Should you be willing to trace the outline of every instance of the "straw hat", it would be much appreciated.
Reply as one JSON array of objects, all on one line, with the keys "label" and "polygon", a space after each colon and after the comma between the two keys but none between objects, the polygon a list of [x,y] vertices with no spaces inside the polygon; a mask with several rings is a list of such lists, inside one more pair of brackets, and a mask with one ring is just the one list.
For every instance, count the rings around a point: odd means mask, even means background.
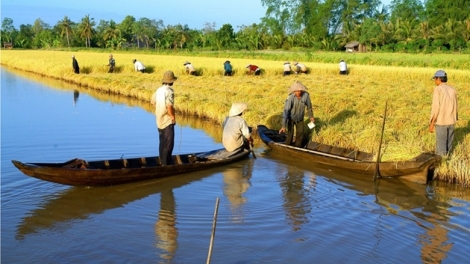
[{"label": "straw hat", "polygon": [[186,65],[191,63],[189,61],[185,61],[183,65]]},{"label": "straw hat", "polygon": [[286,61],[285,60],[284,64],[290,64],[290,62]]},{"label": "straw hat", "polygon": [[163,75],[162,83],[172,83],[177,80],[177,77],[174,75],[173,71],[166,71]]},{"label": "straw hat", "polygon": [[299,63],[298,61],[294,61],[293,64],[296,65]]},{"label": "straw hat", "polygon": [[247,68],[251,66],[251,64],[249,64],[245,67]]},{"label": "straw hat", "polygon": [[73,55],[71,55],[71,58],[75,58],[75,56]]},{"label": "straw hat", "polygon": [[307,91],[307,89],[301,82],[297,81],[296,81],[293,85],[292,84],[288,90],[289,93],[291,93],[295,91]]},{"label": "straw hat", "polygon": [[229,112],[229,117],[237,116],[238,115],[242,113],[247,108],[247,104],[245,103],[233,103]]}]

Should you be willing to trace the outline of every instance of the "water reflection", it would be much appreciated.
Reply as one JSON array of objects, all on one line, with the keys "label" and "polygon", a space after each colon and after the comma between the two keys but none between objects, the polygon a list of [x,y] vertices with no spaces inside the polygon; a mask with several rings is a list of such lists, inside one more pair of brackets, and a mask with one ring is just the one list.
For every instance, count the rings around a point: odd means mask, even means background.
[{"label": "water reflection", "polygon": [[[111,104],[124,105],[131,107],[138,107],[150,113],[154,114],[154,108],[149,101],[143,101],[139,99],[131,97],[124,97],[117,94],[104,92],[99,90],[83,87],[60,80],[49,78],[45,78],[37,74],[16,70],[9,68],[5,68],[6,71],[10,71],[17,75],[42,83],[54,89],[66,91],[73,91],[74,97],[74,105],[76,104],[80,94],[86,94],[102,102],[106,102]],[[186,126],[197,129],[203,129],[205,133],[212,137],[217,142],[221,142],[222,138],[222,133],[223,131],[221,125],[213,121],[190,116],[186,116],[179,114],[177,120],[179,126]],[[175,98],[177,107],[178,100],[177,95]]]},{"label": "water reflection", "polygon": [[305,178],[305,171],[292,166],[287,166],[287,171],[280,180],[280,185],[284,201],[283,207],[286,213],[286,219],[291,226],[293,231],[299,231],[303,225],[309,222],[308,216],[312,210],[312,206],[310,202],[311,190],[311,185],[315,183],[314,177],[308,180],[307,184],[304,182]]},{"label": "water reflection", "polygon": [[[199,180],[214,173],[213,169],[200,172],[175,176],[167,178],[141,182],[105,187],[72,187],[56,195],[52,198],[49,196],[45,197],[36,210],[32,210],[18,223],[16,233],[16,240],[23,240],[27,235],[38,233],[44,230],[50,230],[63,232],[76,220],[86,220],[91,216],[97,214],[101,214],[105,211],[123,206],[134,201],[142,199],[150,195],[161,193],[163,198],[162,205],[168,201],[170,205],[164,205],[162,211],[162,215],[169,215],[174,214],[174,200],[173,196],[167,193],[175,189]],[[166,225],[171,225],[175,221],[169,221]],[[175,217],[173,217],[166,218],[170,220]]]},{"label": "water reflection", "polygon": [[161,259],[167,260],[171,261],[175,254],[176,250],[178,246],[177,240],[178,236],[178,231],[176,227],[175,199],[175,198],[172,190],[165,190],[161,192],[160,205],[160,210],[158,215],[158,219],[155,225],[155,232],[157,236],[158,240],[156,246],[163,251],[160,255]]},{"label": "water reflection", "polygon": [[298,231],[302,225],[308,222],[308,217],[312,208],[308,201],[308,197],[312,195],[315,190],[315,176],[311,177],[308,185],[312,187],[313,192],[304,183],[305,171],[314,171],[328,182],[332,182],[340,188],[352,190],[359,196],[370,195],[375,197],[375,202],[382,209],[370,212],[378,214],[376,230],[377,245],[380,244],[381,234],[388,232],[388,227],[382,222],[385,215],[393,215],[404,219],[404,223],[411,221],[416,224],[421,232],[416,234],[415,238],[421,245],[421,259],[423,263],[440,263],[446,258],[454,245],[449,238],[449,230],[458,230],[462,227],[451,224],[451,216],[458,216],[452,212],[452,200],[457,197],[468,202],[470,198],[470,193],[467,188],[438,182],[434,182],[430,185],[424,186],[419,184],[392,179],[379,180],[374,184],[372,180],[367,180],[361,175],[353,174],[346,171],[337,170],[333,171],[329,168],[321,165],[303,164],[294,159],[285,158],[268,151],[265,155],[285,164],[288,170],[280,182],[285,202],[284,206],[289,220],[293,227],[293,231]]},{"label": "water reflection", "polygon": [[79,92],[78,90],[74,90],[73,92],[73,96],[74,106],[75,106],[78,100],[79,96]]},{"label": "water reflection", "polygon": [[228,169],[223,171],[223,180],[224,184],[223,191],[225,195],[230,203],[231,209],[233,216],[233,220],[239,222],[243,221],[242,210],[242,206],[247,202],[247,198],[244,195],[248,189],[251,185],[250,180],[252,176],[254,160],[250,158],[246,163],[242,164],[242,168],[236,167]]}]

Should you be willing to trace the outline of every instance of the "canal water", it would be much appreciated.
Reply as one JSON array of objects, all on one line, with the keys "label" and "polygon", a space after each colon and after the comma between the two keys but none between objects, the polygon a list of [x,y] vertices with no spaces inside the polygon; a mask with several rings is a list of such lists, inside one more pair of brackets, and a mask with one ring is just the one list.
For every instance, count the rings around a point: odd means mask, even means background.
[{"label": "canal water", "polygon": [[[227,166],[168,178],[107,187],[73,187],[41,181],[24,175],[12,165],[11,160],[31,162],[60,162],[75,158],[92,160],[158,155],[158,135],[152,107],[145,103],[85,89],[55,80],[47,79],[1,67],[1,263],[205,263],[208,257],[216,200],[220,199],[211,258],[211,263],[467,263],[470,257],[470,195],[468,189],[436,182],[424,185],[388,180],[357,179],[344,172],[313,166],[297,159],[271,153],[258,139],[255,143],[256,160],[252,157]],[[208,121],[178,116],[176,131],[175,153],[203,151],[221,147],[221,127]]]}]

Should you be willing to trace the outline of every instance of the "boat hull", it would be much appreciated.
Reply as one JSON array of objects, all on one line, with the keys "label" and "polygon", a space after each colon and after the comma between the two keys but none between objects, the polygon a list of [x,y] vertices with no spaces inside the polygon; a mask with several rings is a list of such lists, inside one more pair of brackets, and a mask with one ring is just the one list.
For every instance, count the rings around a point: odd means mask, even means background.
[{"label": "boat hull", "polygon": [[[300,161],[326,165],[343,170],[354,172],[361,175],[368,176],[372,178],[376,171],[377,162],[372,159],[373,155],[355,150],[342,148],[310,142],[305,148],[291,146],[285,144],[282,136],[262,125],[258,125],[258,133],[262,141],[274,152],[287,156],[293,157]],[[425,184],[431,179],[431,171],[440,160],[440,156],[430,153],[423,153],[413,159],[405,161],[387,162],[379,162],[378,167],[379,177],[386,178],[398,177],[404,180]]]},{"label": "boat hull", "polygon": [[247,157],[250,153],[247,149],[235,154],[228,156],[219,156],[223,149],[213,151],[190,154],[174,155],[175,165],[160,166],[159,157],[154,157],[93,161],[88,162],[86,161],[75,159],[62,163],[25,163],[14,160],[12,162],[20,171],[29,176],[46,181],[67,185],[82,186],[102,186],[122,184],[132,182],[154,179],[192,172],[198,171],[229,164]]}]

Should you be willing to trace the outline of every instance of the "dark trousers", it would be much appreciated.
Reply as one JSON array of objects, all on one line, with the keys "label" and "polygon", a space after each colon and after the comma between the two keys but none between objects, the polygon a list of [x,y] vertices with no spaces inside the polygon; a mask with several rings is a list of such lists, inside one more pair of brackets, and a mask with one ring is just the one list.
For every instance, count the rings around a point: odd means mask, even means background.
[{"label": "dark trousers", "polygon": [[[304,130],[304,121],[294,122],[291,120],[288,121],[287,130],[287,134],[286,143],[287,145],[291,145],[293,143],[293,145],[297,147],[301,147],[302,145]],[[293,141],[294,131],[294,126],[295,128],[295,142],[292,142]]]},{"label": "dark trousers", "polygon": [[159,135],[159,155],[161,163],[161,165],[169,165],[173,164],[172,153],[174,146],[174,124],[172,124],[163,129],[158,129]]}]

